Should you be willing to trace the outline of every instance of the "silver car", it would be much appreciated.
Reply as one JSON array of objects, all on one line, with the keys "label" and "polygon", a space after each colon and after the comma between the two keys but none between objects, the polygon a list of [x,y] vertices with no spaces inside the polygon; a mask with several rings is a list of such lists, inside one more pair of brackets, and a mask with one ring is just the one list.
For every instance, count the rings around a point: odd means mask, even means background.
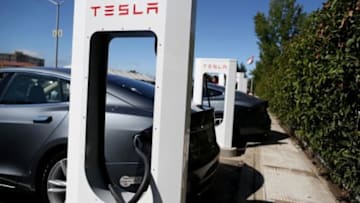
[{"label": "silver car", "polygon": [[[0,187],[11,189],[22,189],[37,192],[42,202],[63,202],[65,197],[66,183],[66,152],[67,146],[70,70],[59,68],[0,68]],[[139,180],[131,184],[121,184],[121,177],[141,177],[144,173],[144,166],[133,146],[133,136],[141,132],[151,138],[153,112],[154,86],[147,83],[109,74],[107,80],[104,150],[104,160],[105,172],[108,177],[109,184],[113,184],[118,190],[131,192],[135,192],[139,186]],[[191,128],[189,152],[188,177],[188,196],[201,193],[209,187],[214,176],[218,163],[219,148],[216,142],[214,127],[214,115],[213,110],[205,110],[201,108],[193,108],[191,118]],[[149,159],[151,155],[151,139],[143,145]]]}]

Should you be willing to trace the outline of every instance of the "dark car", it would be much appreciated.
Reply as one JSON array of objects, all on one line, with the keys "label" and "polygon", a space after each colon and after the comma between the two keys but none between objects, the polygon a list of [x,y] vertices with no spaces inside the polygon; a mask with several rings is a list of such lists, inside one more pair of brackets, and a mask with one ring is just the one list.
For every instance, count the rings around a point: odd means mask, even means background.
[{"label": "dark car", "polygon": [[[271,121],[267,110],[268,106],[268,102],[246,94],[237,90],[235,93],[235,109],[234,113],[233,134],[233,147],[243,147],[246,141],[246,136],[253,135],[266,134],[270,131],[271,125]],[[223,118],[224,100],[225,88],[221,86],[208,82],[207,85],[207,89],[203,88],[204,96],[203,100],[205,105],[209,99],[210,104],[215,110],[215,124],[217,125],[221,123]]]},{"label": "dark car", "polygon": [[[38,192],[43,201],[60,202],[64,200],[66,188],[66,161],[70,76],[70,70],[58,68],[0,68],[0,187],[11,189],[24,189]],[[120,178],[141,177],[144,172],[144,167],[132,144],[134,135],[140,133],[146,133],[151,135],[154,97],[154,86],[147,83],[109,74],[107,79],[105,133],[104,155],[107,174],[111,182],[124,191],[135,192],[139,186],[139,179],[132,184],[121,184]],[[213,110],[208,110],[193,107],[191,117],[191,128],[189,150],[188,175],[188,196],[202,192],[208,188],[216,170],[218,163],[219,148],[215,138]],[[146,154],[150,157],[151,150]],[[147,143],[150,148],[152,143]]]}]

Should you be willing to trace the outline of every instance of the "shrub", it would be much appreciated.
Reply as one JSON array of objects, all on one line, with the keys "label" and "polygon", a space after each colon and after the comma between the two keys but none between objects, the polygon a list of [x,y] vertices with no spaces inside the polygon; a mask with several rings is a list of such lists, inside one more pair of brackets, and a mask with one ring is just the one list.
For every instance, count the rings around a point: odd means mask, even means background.
[{"label": "shrub", "polygon": [[360,5],[360,0],[328,0],[322,9],[314,13],[309,17],[301,34],[283,46],[283,54],[275,60],[276,69],[271,73],[271,77],[266,77],[266,82],[262,81],[265,85],[272,97],[267,96],[270,100],[271,110],[276,113],[282,122],[296,130],[296,135],[307,143],[313,151],[322,157],[326,164],[331,170],[331,178],[336,182],[341,184],[355,196],[360,196],[360,134],[358,130],[358,123],[360,106]]}]

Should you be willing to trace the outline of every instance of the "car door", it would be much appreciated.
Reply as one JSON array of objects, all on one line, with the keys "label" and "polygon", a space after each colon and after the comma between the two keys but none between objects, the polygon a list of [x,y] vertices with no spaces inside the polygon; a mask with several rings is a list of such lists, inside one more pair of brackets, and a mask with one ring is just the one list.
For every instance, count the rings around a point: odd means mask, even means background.
[{"label": "car door", "polygon": [[16,72],[11,75],[11,78],[3,79],[0,90],[0,175],[21,176],[25,175],[30,166],[32,160],[37,151],[42,147],[42,143],[51,136],[52,133],[65,117],[68,111],[68,97],[63,90],[63,83],[59,78],[39,74],[29,73],[22,73]]}]

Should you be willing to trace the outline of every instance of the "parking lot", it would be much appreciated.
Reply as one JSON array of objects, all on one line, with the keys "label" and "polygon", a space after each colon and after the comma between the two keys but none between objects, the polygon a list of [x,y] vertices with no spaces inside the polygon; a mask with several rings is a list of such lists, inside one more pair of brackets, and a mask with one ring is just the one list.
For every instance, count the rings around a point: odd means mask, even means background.
[{"label": "parking lot", "polygon": [[[190,201],[203,203],[207,202],[222,203],[256,202],[261,203],[273,202],[288,203],[334,203],[338,202],[326,180],[320,176],[318,171],[311,161],[289,136],[285,134],[278,124],[276,119],[272,118],[272,132],[267,136],[258,136],[249,138],[249,142],[245,153],[239,156],[227,158],[222,156],[221,162],[214,181],[214,187],[209,191],[197,199]],[[0,191],[0,203],[37,202],[33,194],[3,191]]]}]

